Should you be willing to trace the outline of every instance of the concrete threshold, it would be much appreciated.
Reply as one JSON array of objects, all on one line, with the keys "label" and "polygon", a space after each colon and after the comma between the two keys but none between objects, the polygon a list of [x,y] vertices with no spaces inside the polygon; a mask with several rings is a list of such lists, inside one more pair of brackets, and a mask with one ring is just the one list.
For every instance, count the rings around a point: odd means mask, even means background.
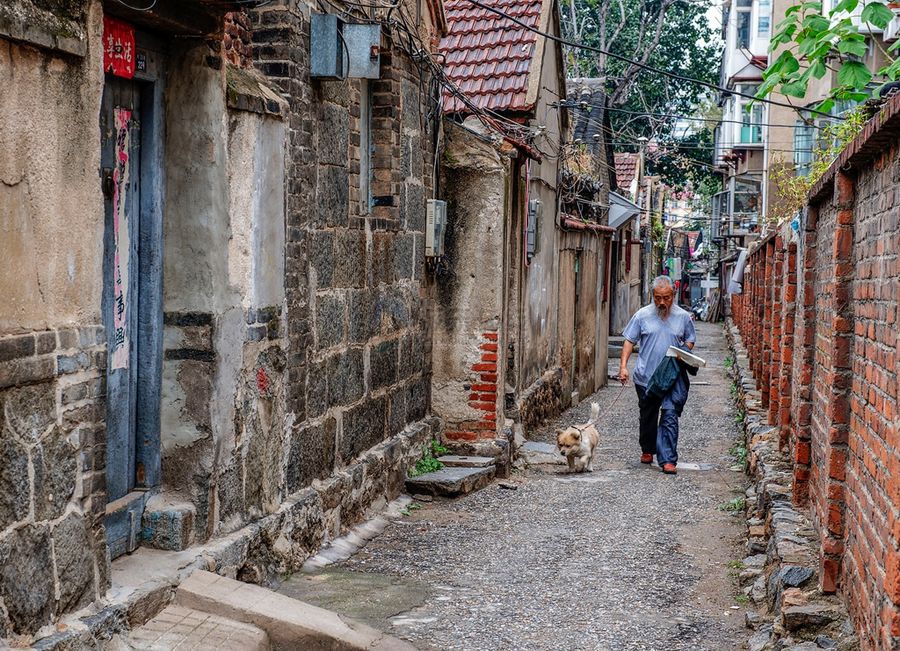
[{"label": "concrete threshold", "polygon": [[199,569],[178,586],[175,601],[177,605],[257,627],[266,632],[275,650],[320,651],[368,650],[379,651],[415,651],[415,647],[406,642],[348,618],[344,618],[331,611],[307,604],[256,585],[247,584]]}]

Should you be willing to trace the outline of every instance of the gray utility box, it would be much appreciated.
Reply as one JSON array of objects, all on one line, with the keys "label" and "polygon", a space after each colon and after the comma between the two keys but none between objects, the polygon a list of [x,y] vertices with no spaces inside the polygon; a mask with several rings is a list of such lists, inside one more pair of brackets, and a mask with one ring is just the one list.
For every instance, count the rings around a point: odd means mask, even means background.
[{"label": "gray utility box", "polygon": [[350,24],[333,15],[325,14],[312,14],[311,19],[310,57],[312,78],[333,79],[357,78],[378,79],[380,75],[380,60],[381,26],[376,24]]}]

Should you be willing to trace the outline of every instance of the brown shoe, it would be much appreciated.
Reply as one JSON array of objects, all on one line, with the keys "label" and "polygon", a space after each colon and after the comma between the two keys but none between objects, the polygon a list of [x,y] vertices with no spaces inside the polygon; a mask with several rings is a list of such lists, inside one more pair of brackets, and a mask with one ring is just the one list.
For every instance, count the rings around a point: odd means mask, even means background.
[{"label": "brown shoe", "polygon": [[665,463],[662,469],[664,474],[669,474],[673,475],[677,474],[677,469],[675,463]]},{"label": "brown shoe", "polygon": [[640,458],[640,462],[643,464],[650,464],[652,463],[653,455],[648,453],[643,453]]}]

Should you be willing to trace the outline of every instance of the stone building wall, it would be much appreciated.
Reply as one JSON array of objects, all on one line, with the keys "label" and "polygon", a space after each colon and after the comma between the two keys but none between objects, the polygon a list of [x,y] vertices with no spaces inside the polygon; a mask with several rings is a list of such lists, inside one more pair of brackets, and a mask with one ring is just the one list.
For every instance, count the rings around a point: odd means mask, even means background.
[{"label": "stone building wall", "polygon": [[[807,507],[821,541],[818,578],[822,592],[837,592],[847,604],[864,649],[894,649],[900,639],[900,514],[900,443],[897,439],[898,384],[896,380],[898,297],[898,224],[896,190],[900,170],[900,99],[889,100],[814,187],[799,230],[793,231],[787,224],[753,247],[742,296],[732,296],[735,320],[749,349],[760,394],[767,399],[769,423],[781,427],[780,444],[793,463],[793,498],[796,504]],[[763,351],[780,344],[780,352],[766,356]],[[792,349],[783,338],[792,335]]]},{"label": "stone building wall", "polygon": [[[311,5],[274,2],[250,13],[255,66],[287,100],[286,186],[284,422],[288,433],[284,488],[287,494],[352,471],[373,447],[396,438],[406,427],[423,419],[430,409],[430,309],[424,291],[424,235],[426,199],[433,196],[433,146],[437,122],[430,117],[428,87],[412,59],[385,33],[382,38],[380,79],[374,80],[322,81],[309,77],[309,32]],[[370,490],[331,514],[326,535],[334,535],[401,488],[392,481],[389,490]],[[371,106],[371,192],[376,205],[369,207],[361,195],[361,146],[365,129],[361,127],[361,93],[366,93]],[[375,468],[368,468],[368,481],[384,482]]]},{"label": "stone building wall", "polygon": [[45,4],[24,0],[2,4],[0,13],[0,119],[0,277],[0,455],[0,637],[50,624],[61,613],[88,605],[107,590],[109,570],[102,520],[106,504],[105,461],[105,395],[106,337],[100,322],[101,257],[93,245],[101,238],[103,201],[97,175],[99,163],[100,52],[94,39],[100,29],[101,15],[95,2],[66,2],[66,11],[54,14],[42,8]]}]

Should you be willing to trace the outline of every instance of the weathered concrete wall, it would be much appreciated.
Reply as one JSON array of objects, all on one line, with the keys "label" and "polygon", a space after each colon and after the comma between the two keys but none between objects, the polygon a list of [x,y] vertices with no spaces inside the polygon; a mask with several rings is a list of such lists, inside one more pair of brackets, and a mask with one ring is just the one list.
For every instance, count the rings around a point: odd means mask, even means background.
[{"label": "weathered concrete wall", "polygon": [[538,251],[522,272],[522,332],[519,375],[516,379],[516,388],[521,392],[531,385],[548,370],[559,365],[559,326],[558,322],[559,288],[559,255],[558,196],[559,158],[552,155],[554,149],[552,143],[562,142],[562,112],[550,105],[565,93],[561,84],[557,49],[554,43],[539,38],[543,46],[542,65],[539,73],[541,90],[530,126],[546,129],[544,135],[535,142],[536,146],[547,154],[540,163],[529,164],[528,200],[539,199],[543,206]]},{"label": "weathered concrete wall", "polygon": [[499,404],[497,387],[504,386],[505,369],[498,353],[506,336],[503,320],[504,278],[508,271],[504,263],[504,239],[505,221],[508,217],[507,196],[509,165],[494,145],[461,127],[448,123],[445,127],[445,143],[441,170],[443,192],[448,204],[448,225],[446,234],[444,263],[436,275],[433,289],[435,297],[432,393],[433,412],[445,422],[445,437],[452,440],[470,440],[495,437]]},{"label": "weathered concrete wall", "polygon": [[[58,22],[32,2],[8,2],[0,10],[0,33],[27,39],[9,17],[28,15],[31,43],[0,39],[0,199],[0,439],[0,636],[33,631],[56,620],[61,613],[87,605],[104,593],[108,585],[108,563],[102,519],[106,502],[104,428],[106,345],[100,321],[103,203],[98,177],[100,132],[98,118],[102,88],[99,2],[73,2]],[[57,32],[62,24],[73,30],[68,37]]]}]

